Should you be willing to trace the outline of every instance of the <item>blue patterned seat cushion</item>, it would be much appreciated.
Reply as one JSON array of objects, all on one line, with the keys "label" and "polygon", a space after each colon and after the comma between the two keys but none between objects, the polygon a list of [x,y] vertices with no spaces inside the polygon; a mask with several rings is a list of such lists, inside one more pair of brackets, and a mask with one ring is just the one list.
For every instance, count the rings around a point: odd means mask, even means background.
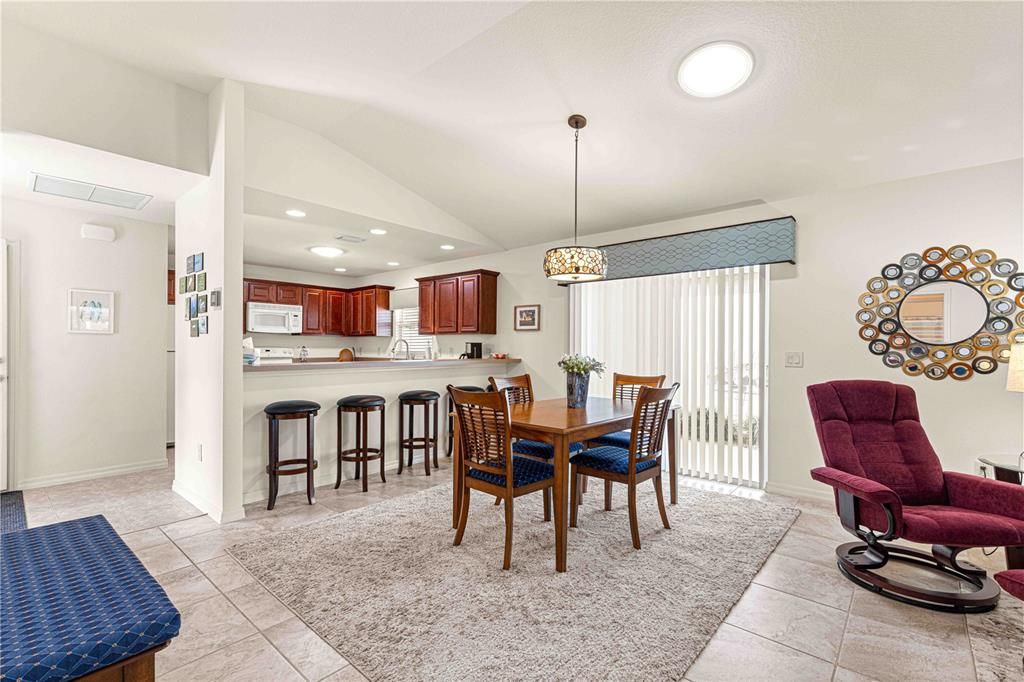
[{"label": "blue patterned seat cushion", "polygon": [[77,678],[160,645],[179,634],[180,615],[163,590],[102,516],[94,516],[6,534],[2,538],[0,573],[0,679],[36,682]]},{"label": "blue patterned seat cushion", "polygon": [[624,449],[628,449],[630,445],[631,430],[624,430],[596,438],[591,441],[600,445],[612,446]]},{"label": "blue patterned seat cushion", "polygon": [[[571,458],[573,464],[624,475],[628,473],[629,454],[627,449],[610,446],[602,446],[595,448],[591,448]],[[637,463],[636,468],[637,474],[658,465],[657,459],[652,459]]]},{"label": "blue patterned seat cushion", "polygon": [[[547,463],[524,457],[513,457],[513,487],[517,488],[529,485],[533,483],[554,477],[554,467]],[[467,476],[500,486],[505,486],[505,476],[494,474],[477,469],[470,469]]]},{"label": "blue patterned seat cushion", "polygon": [[[514,441],[511,448],[514,453],[528,455],[548,459],[554,459],[554,451],[552,445],[543,442],[525,439]],[[584,443],[570,443],[569,450],[571,454],[578,452],[584,448]]]}]

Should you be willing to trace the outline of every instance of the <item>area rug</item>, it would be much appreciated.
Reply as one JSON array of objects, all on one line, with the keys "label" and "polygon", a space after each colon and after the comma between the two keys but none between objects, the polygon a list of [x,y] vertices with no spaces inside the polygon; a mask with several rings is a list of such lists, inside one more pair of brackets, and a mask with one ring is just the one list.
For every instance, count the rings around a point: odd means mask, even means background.
[{"label": "area rug", "polygon": [[11,491],[9,492],[0,493],[0,534],[4,534],[15,531],[24,530],[27,526],[26,514],[24,504],[23,495],[21,491]]},{"label": "area rug", "polygon": [[642,550],[632,549],[624,494],[615,497],[613,512],[602,512],[602,494],[587,494],[578,529],[569,529],[567,574],[555,573],[553,524],[543,522],[540,493],[517,499],[511,570],[501,571],[505,511],[485,495],[474,495],[463,545],[452,547],[450,484],[348,512],[228,549],[247,569],[370,680],[599,680],[680,680],[800,512],[751,500],[687,488],[680,489],[679,505],[669,507],[671,530],[662,528],[652,488],[642,486],[639,505]]}]

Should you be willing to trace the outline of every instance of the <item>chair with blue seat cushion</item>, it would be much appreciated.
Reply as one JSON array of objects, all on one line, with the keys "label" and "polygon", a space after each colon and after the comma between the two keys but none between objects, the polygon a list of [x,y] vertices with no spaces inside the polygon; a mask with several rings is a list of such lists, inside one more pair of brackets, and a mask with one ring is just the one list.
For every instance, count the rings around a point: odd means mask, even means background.
[{"label": "chair with blue seat cushion", "polygon": [[[518,439],[512,443],[512,451],[516,454],[522,455],[546,461],[551,461],[554,457],[554,449],[553,445],[539,441],[524,439]],[[570,454],[574,454],[582,451],[585,447],[583,443],[576,442],[569,445]]]},{"label": "chair with blue seat cushion", "polygon": [[[665,380],[665,375],[656,375],[648,376],[613,373],[613,399],[634,401],[637,397],[641,388],[647,386],[654,388],[661,388]],[[605,445],[629,449],[631,433],[628,429],[596,438],[587,443],[591,446],[598,446]],[[611,482],[605,480],[605,510],[611,510]],[[583,492],[586,492],[586,479],[583,479]]]},{"label": "chair with blue seat cushion", "polygon": [[102,516],[95,516],[4,534],[0,548],[0,673],[0,679],[42,682],[80,678],[154,680],[154,655],[179,633],[182,618],[164,591]]},{"label": "chair with blue seat cushion", "polygon": [[515,498],[540,490],[544,495],[544,520],[550,521],[550,497],[554,479],[554,469],[550,464],[525,457],[514,456],[512,452],[507,398],[501,392],[480,392],[462,391],[449,384],[448,391],[456,410],[462,471],[462,497],[454,546],[461,545],[467,523],[471,490],[477,490],[496,497],[505,503],[505,540],[503,570],[510,568],[513,521],[513,502]]},{"label": "chair with blue seat cushion", "polygon": [[671,409],[671,402],[680,384],[676,383],[668,388],[641,387],[636,399],[631,427],[632,436],[629,448],[625,449],[612,446],[601,446],[584,451],[571,458],[570,527],[576,527],[580,500],[579,491],[583,475],[605,480],[606,501],[605,510],[609,509],[611,483],[627,484],[630,527],[633,545],[637,549],[641,548],[636,506],[636,494],[638,483],[653,479],[660,515],[665,528],[670,529],[661,483],[661,461],[667,417]]}]

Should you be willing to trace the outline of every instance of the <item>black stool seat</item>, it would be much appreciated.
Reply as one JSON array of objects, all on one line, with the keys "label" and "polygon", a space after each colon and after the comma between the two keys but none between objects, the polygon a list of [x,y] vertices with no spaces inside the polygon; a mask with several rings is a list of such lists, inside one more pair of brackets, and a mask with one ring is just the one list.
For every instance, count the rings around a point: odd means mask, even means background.
[{"label": "black stool seat", "polygon": [[341,398],[337,402],[338,407],[376,407],[385,405],[385,398],[377,395],[352,395]]},{"label": "black stool seat", "polygon": [[297,414],[306,413],[313,413],[317,412],[321,409],[321,405],[315,402],[302,400],[288,400],[275,402],[267,405],[264,410],[266,414],[271,415]]},{"label": "black stool seat", "polygon": [[399,396],[399,400],[424,401],[436,400],[440,398],[440,394],[434,391],[426,390],[411,390],[403,392]]}]

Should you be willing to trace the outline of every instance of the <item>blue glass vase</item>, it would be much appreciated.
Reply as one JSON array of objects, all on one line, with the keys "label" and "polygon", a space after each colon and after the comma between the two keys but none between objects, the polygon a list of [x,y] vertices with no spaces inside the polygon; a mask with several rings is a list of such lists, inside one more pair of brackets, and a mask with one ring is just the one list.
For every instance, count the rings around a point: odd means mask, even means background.
[{"label": "blue glass vase", "polygon": [[586,406],[588,395],[590,373],[584,374],[566,373],[567,387],[567,403],[569,408],[581,408]]}]

